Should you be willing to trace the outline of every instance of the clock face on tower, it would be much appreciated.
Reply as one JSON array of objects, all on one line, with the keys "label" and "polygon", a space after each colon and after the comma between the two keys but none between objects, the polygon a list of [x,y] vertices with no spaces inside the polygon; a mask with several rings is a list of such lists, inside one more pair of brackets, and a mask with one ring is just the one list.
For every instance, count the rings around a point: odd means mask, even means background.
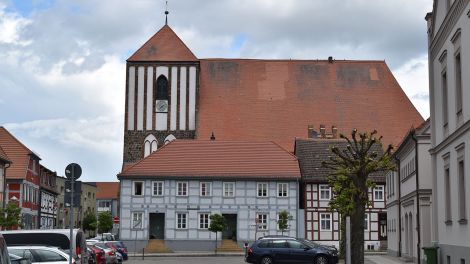
[{"label": "clock face on tower", "polygon": [[168,112],[168,101],[166,100],[156,100],[156,112],[160,112],[164,113]]}]

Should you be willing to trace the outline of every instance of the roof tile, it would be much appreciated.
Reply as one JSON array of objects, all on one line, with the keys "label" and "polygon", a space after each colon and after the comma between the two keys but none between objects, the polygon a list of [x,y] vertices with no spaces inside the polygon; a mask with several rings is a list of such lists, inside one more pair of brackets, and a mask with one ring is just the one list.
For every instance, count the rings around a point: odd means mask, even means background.
[{"label": "roof tile", "polygon": [[29,155],[38,156],[28,148],[16,138],[7,130],[3,127],[0,127],[0,145],[3,150],[6,154],[12,163],[10,167],[8,168],[7,179],[24,179],[26,176],[26,172],[28,167],[29,159]]}]

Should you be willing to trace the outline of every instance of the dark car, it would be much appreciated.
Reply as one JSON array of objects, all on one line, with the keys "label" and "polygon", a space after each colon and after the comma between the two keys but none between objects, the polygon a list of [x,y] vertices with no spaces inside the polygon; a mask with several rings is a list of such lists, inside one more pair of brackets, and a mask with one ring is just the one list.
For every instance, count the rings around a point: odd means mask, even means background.
[{"label": "dark car", "polygon": [[105,246],[106,245],[113,248],[122,255],[124,261],[128,260],[128,253],[127,248],[123,242],[121,241],[107,241],[109,242],[105,242]]},{"label": "dark car", "polygon": [[249,263],[258,264],[289,263],[303,263],[326,264],[334,264],[338,263],[338,252],[334,247],[324,246],[304,240],[300,240],[289,237],[265,237],[256,241],[247,249],[247,253],[244,260]]}]

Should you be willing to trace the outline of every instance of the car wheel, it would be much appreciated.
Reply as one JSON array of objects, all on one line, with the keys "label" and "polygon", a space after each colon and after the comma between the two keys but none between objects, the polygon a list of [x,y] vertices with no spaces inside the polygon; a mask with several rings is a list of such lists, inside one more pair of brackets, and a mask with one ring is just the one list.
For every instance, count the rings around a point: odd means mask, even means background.
[{"label": "car wheel", "polygon": [[328,260],[326,256],[318,256],[315,261],[314,263],[317,264],[328,264]]},{"label": "car wheel", "polygon": [[274,263],[272,258],[270,257],[266,257],[268,256],[264,257],[263,257],[260,262],[260,264],[272,264]]}]

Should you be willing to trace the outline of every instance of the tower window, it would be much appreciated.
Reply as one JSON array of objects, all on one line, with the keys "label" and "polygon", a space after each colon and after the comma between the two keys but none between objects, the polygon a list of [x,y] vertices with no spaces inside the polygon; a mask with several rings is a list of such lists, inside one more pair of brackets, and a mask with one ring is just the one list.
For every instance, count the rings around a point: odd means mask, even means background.
[{"label": "tower window", "polygon": [[151,134],[147,136],[144,141],[144,157],[146,157],[152,153],[153,152],[157,150],[157,143],[158,143],[155,137]]},{"label": "tower window", "polygon": [[155,96],[156,94],[156,100],[168,100],[168,82],[167,78],[163,75],[161,75],[157,78],[156,85],[156,91]]}]

